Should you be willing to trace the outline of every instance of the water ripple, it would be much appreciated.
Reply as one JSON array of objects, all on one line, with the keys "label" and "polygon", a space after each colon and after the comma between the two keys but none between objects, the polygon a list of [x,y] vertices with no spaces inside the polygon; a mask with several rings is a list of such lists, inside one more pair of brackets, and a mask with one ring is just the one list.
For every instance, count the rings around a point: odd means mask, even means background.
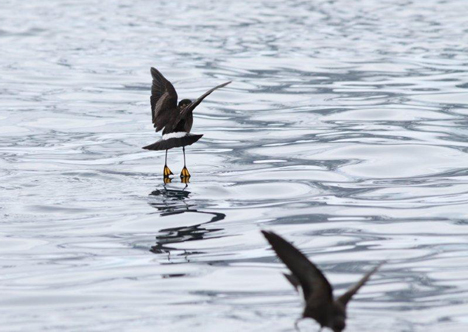
[{"label": "water ripple", "polygon": [[[291,331],[302,304],[280,273],[283,269],[258,231],[271,228],[294,242],[322,268],[340,293],[376,262],[387,259],[387,264],[360,293],[349,309],[349,331],[465,331],[468,323],[466,237],[468,192],[467,161],[467,66],[466,1],[353,1],[344,5],[342,1],[228,2],[134,1],[28,2],[12,0],[1,4],[0,56],[0,147],[1,201],[0,298],[2,327],[9,331],[37,330],[104,331],[111,330],[174,331],[183,330],[218,331],[221,324],[226,331]],[[177,178],[166,186],[160,179],[164,154],[145,151],[140,148],[156,140],[149,117],[150,65],[158,68],[175,84],[180,97],[194,98],[221,81],[232,80],[232,85],[209,96],[196,111],[193,131],[205,137],[187,150],[187,164],[193,175],[188,187]],[[183,166],[182,152],[169,151],[169,165],[176,174]],[[316,328],[312,321],[303,325]]]}]

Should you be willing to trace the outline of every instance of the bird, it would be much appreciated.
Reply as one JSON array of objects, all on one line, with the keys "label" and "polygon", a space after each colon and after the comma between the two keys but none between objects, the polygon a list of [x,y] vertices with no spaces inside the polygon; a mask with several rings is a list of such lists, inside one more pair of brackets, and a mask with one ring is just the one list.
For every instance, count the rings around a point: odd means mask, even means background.
[{"label": "bird", "polygon": [[263,234],[281,260],[290,270],[292,274],[284,274],[287,279],[293,286],[297,290],[301,289],[305,300],[305,307],[301,317],[296,321],[295,326],[298,330],[298,322],[303,319],[307,318],[311,318],[318,322],[322,328],[327,327],[336,332],[340,332],[344,330],[346,326],[346,307],[348,303],[352,298],[377,270],[384,263],[381,263],[363,276],[358,282],[342,295],[335,299],[333,296],[333,288],[319,268],[318,268],[300,251],[290,243],[274,232],[261,230]]},{"label": "bird", "polygon": [[204,99],[214,91],[231,83],[231,81],[221,84],[209,90],[197,99],[193,101],[189,99],[183,99],[178,103],[178,95],[173,85],[155,68],[151,66],[152,84],[150,101],[152,114],[152,122],[157,133],[162,130],[162,138],[156,142],[142,148],[149,150],[166,150],[165,161],[163,172],[165,182],[171,182],[166,180],[169,176],[173,174],[167,165],[167,151],[172,148],[183,147],[184,165],[180,175],[181,179],[187,181],[191,176],[186,166],[185,151],[185,147],[198,141],[204,135],[194,134],[190,133],[193,122],[193,111]]}]

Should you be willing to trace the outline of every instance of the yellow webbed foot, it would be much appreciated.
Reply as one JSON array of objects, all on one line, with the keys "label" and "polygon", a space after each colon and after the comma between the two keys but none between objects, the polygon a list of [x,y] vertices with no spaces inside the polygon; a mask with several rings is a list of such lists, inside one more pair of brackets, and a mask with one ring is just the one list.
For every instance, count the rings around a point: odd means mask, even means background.
[{"label": "yellow webbed foot", "polygon": [[181,177],[181,183],[183,183],[187,185],[190,183],[190,177]]},{"label": "yellow webbed foot", "polygon": [[168,177],[169,175],[173,175],[172,171],[166,166],[168,165],[165,165],[164,168],[163,173],[164,177]]},{"label": "yellow webbed foot", "polygon": [[186,169],[185,165],[181,172],[180,176],[182,179],[185,178],[190,178],[191,175],[190,174],[187,168]]},{"label": "yellow webbed foot", "polygon": [[172,182],[172,179],[168,177],[164,177],[163,182],[164,180],[164,184],[168,184]]}]

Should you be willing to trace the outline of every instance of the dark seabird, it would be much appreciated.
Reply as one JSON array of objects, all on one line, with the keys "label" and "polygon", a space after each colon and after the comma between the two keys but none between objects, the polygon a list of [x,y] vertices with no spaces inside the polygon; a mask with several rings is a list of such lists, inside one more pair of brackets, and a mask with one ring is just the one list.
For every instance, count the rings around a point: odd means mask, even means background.
[{"label": "dark seabird", "polygon": [[303,254],[290,243],[278,235],[272,232],[261,231],[279,257],[293,274],[284,274],[289,282],[294,286],[297,291],[301,286],[305,302],[305,307],[302,316],[296,323],[296,329],[299,320],[306,318],[311,318],[315,320],[323,327],[327,327],[331,329],[335,332],[340,332],[345,329],[346,311],[347,304],[351,299],[381,265],[380,264],[370,271],[357,283],[341,296],[335,299],[333,297],[333,288],[320,270]]},{"label": "dark seabird", "polygon": [[167,165],[167,150],[178,147],[183,147],[184,161],[184,168],[182,169],[180,177],[186,180],[191,176],[186,166],[185,155],[185,147],[194,143],[204,135],[190,134],[193,122],[193,110],[209,95],[214,91],[232,82],[227,82],[213,88],[194,101],[187,99],[183,99],[177,105],[178,96],[176,91],[172,84],[155,68],[151,68],[152,82],[152,94],[150,99],[152,112],[152,120],[156,133],[164,128],[162,138],[158,141],[150,145],[143,147],[143,149],[152,150],[166,150],[165,164],[163,173],[165,178],[173,174]]}]

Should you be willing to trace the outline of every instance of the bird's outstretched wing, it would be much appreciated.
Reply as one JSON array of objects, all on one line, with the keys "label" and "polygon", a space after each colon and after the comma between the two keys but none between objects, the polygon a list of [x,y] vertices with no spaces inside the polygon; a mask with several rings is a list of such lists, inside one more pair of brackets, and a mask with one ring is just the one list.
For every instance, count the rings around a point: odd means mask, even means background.
[{"label": "bird's outstretched wing", "polygon": [[[316,299],[321,299],[330,303],[332,302],[333,298],[332,291],[333,293],[332,287],[320,270],[302,253],[290,243],[275,233],[266,231],[261,231],[271,245],[278,256],[289,269],[294,277],[294,280],[298,280],[302,288],[306,302],[307,302],[312,294]],[[289,277],[288,280],[292,281]]]},{"label": "bird's outstretched wing", "polygon": [[[152,67],[151,70],[151,74],[153,79],[152,84],[152,94],[150,99],[152,112],[152,122],[157,131],[158,131],[165,127],[171,118],[171,113],[177,111],[177,101],[178,97],[175,89],[171,83],[156,69]],[[172,115],[172,117],[176,117],[177,115]]]},{"label": "bird's outstretched wing", "polygon": [[375,267],[370,271],[363,276],[359,282],[358,282],[345,293],[338,298],[337,301],[341,303],[345,308],[347,304],[351,299],[359,290],[369,279],[373,273],[374,273],[380,268],[383,263],[381,263]]},{"label": "bird's outstretched wing", "polygon": [[188,112],[192,111],[209,95],[216,90],[225,86],[231,83],[233,81],[229,81],[215,87],[211,89],[206,92],[196,100],[194,101],[184,109],[184,112]]},{"label": "bird's outstretched wing", "polygon": [[[191,112],[209,95],[216,90],[225,86],[231,83],[231,81],[224,83],[217,86],[211,89],[206,92],[196,100],[191,103],[184,108],[183,109],[180,113],[176,120],[171,125],[175,128],[180,121],[184,119]],[[173,128],[169,128],[169,132],[173,130]]]}]

